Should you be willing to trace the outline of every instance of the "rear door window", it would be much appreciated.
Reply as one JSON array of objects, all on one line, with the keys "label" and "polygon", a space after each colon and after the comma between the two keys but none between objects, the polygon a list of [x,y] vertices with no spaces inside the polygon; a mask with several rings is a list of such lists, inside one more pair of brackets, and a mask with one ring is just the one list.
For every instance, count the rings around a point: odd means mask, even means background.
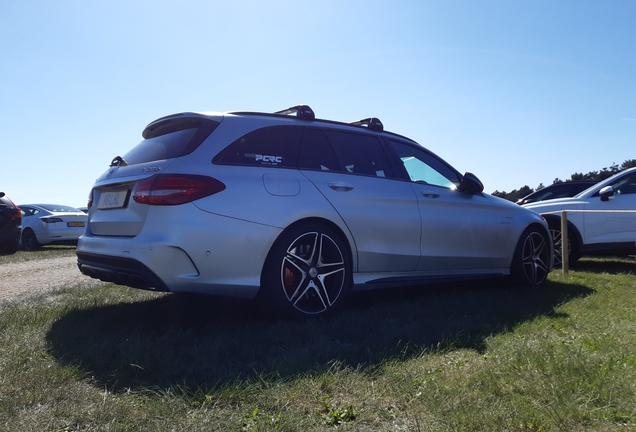
[{"label": "rear door window", "polygon": [[345,132],[337,130],[326,130],[314,128],[306,128],[301,145],[298,163],[299,169],[305,169],[340,172],[381,177],[393,177],[393,170],[381,143],[376,137],[369,135]]},{"label": "rear door window", "polygon": [[296,168],[300,143],[303,131],[303,126],[272,126],[255,130],[243,136],[232,143],[222,151],[213,159],[213,163],[220,164],[277,167],[290,168]]},{"label": "rear door window", "polygon": [[323,130],[315,128],[306,128],[303,136],[299,154],[298,165],[299,169],[305,169],[327,171],[343,171],[344,169],[337,160],[334,151]]}]

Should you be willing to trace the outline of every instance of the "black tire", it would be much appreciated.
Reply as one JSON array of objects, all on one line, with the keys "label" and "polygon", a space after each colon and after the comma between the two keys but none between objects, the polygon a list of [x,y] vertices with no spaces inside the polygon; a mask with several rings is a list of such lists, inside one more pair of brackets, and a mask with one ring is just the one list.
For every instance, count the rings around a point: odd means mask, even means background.
[{"label": "black tire", "polygon": [[0,255],[11,255],[16,253],[18,249],[18,243],[17,241],[15,242],[9,242],[1,244],[0,245]]},{"label": "black tire", "polygon": [[40,245],[34,233],[30,228],[22,232],[22,247],[27,251],[34,251],[39,249]]},{"label": "black tire", "polygon": [[550,250],[549,243],[546,232],[540,228],[534,227],[530,227],[525,230],[520,239],[516,249],[511,270],[511,274],[516,282],[524,286],[539,286],[546,282],[550,266]]},{"label": "black tire", "polygon": [[[558,268],[562,267],[562,235],[560,222],[550,222],[549,224],[550,234],[552,237],[554,248],[554,267]],[[568,229],[568,253],[569,263],[572,264],[576,262],[580,257],[578,243],[572,230]]]},{"label": "black tire", "polygon": [[327,227],[316,223],[307,223],[290,229],[282,234],[270,251],[264,267],[260,300],[268,306],[285,315],[294,318],[316,317],[329,315],[341,306],[352,284],[352,266],[349,252],[339,235]]}]

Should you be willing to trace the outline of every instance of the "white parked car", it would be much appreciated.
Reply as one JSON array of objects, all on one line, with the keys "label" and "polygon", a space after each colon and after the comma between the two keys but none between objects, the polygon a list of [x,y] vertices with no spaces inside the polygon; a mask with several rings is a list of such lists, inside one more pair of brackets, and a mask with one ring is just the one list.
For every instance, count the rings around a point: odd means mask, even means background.
[{"label": "white parked car", "polygon": [[510,202],[484,194],[481,182],[469,172],[463,175],[433,153],[408,138],[385,131],[377,117],[349,123],[316,119],[310,107],[299,106],[275,113],[236,112],[220,113],[182,113],[155,120],[142,131],[144,140],[122,157],[116,156],[107,170],[98,178],[90,194],[87,231],[79,240],[77,251],[79,269],[86,275],[128,286],[161,291],[204,293],[250,298],[258,296],[282,313],[298,316],[327,314],[340,305],[348,291],[495,276],[515,276],[518,284],[537,285],[544,283],[552,266],[552,244],[546,222],[539,215]]},{"label": "white parked car", "polygon": [[22,228],[21,245],[26,250],[35,250],[44,245],[76,245],[79,237],[84,233],[87,220],[87,215],[77,208],[63,205],[45,204],[25,204],[19,206],[22,212]]},{"label": "white parked car", "polygon": [[528,204],[521,206],[543,215],[548,222],[554,243],[555,251],[555,265],[561,265],[561,212],[566,209],[568,222],[569,256],[570,262],[574,262],[583,255],[598,254],[636,254],[636,168],[631,168],[602,181],[571,198],[564,198]]}]

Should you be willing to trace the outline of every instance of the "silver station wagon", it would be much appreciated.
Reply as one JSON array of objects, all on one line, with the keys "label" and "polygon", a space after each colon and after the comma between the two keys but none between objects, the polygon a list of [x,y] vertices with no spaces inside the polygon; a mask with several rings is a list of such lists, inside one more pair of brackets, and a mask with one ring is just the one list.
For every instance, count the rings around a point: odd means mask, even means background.
[{"label": "silver station wagon", "polygon": [[124,155],[115,157],[107,170],[97,180],[89,196],[87,228],[77,247],[78,266],[84,275],[136,288],[183,293],[200,293],[258,299],[283,314],[299,317],[325,315],[338,308],[349,291],[423,284],[442,281],[509,276],[515,285],[542,285],[552,268],[553,247],[547,224],[539,214],[512,203],[483,193],[482,183],[471,173],[461,174],[446,162],[410,139],[387,131],[376,117],[348,123],[317,119],[309,106],[301,105],[274,113],[238,112],[216,113],[181,113],[157,119],[144,129],[141,142]]}]

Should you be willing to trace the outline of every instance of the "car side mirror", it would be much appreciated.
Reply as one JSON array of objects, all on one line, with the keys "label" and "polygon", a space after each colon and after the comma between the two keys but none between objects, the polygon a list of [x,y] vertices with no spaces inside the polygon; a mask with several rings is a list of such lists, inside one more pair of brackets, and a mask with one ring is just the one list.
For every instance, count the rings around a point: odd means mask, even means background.
[{"label": "car side mirror", "polygon": [[483,191],[484,187],[481,181],[473,174],[467,171],[464,175],[459,188],[461,191],[473,194],[478,194]]},{"label": "car side mirror", "polygon": [[599,191],[599,194],[601,198],[601,201],[608,201],[610,197],[614,195],[614,190],[612,186],[606,186]]}]

